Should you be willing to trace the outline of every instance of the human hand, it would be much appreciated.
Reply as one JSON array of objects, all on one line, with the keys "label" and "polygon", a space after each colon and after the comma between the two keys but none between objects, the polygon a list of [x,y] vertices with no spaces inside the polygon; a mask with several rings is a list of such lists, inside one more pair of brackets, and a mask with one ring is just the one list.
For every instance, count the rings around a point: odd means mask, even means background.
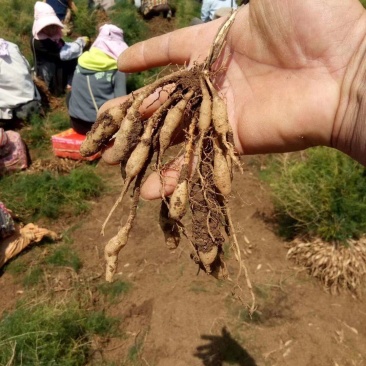
[{"label": "human hand", "polygon": [[[332,146],[347,153],[366,166],[366,125],[360,111],[363,93],[357,99],[357,92],[362,91],[363,51],[366,47],[366,13],[358,0],[330,0],[306,3],[301,0],[292,0],[285,2],[278,0],[252,0],[250,4],[241,8],[229,32],[223,56],[224,68],[215,81],[227,103],[229,120],[233,128],[236,148],[239,153],[252,154],[294,151],[318,145]],[[192,64],[196,62],[203,62],[207,56],[217,31],[224,18],[204,24],[182,29],[133,45],[123,53],[118,62],[119,70],[125,72],[134,72],[169,64]],[[142,192],[144,198],[155,198],[159,177],[149,179]],[[101,111],[119,103],[118,98],[102,107]]]},{"label": "human hand", "polygon": [[87,36],[81,36],[83,37],[79,37],[79,40],[80,38],[84,46],[82,47],[86,47],[90,42],[90,38]]}]

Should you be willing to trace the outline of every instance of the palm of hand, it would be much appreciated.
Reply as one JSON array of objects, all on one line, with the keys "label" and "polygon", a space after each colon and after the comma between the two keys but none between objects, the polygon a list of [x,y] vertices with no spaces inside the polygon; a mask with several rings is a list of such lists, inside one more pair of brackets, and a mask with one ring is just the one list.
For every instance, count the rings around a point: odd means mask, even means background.
[{"label": "palm of hand", "polygon": [[[217,76],[216,82],[227,102],[229,114],[229,120],[233,127],[235,141],[238,152],[249,154],[300,150],[315,145],[330,145],[337,111],[339,107],[342,82],[352,57],[357,50],[366,33],[365,11],[358,0],[336,0],[303,2],[303,0],[254,0],[240,9],[229,32],[221,66],[224,72]],[[204,61],[219,27],[224,20],[220,19],[205,24],[186,28],[137,44],[125,51],[119,61],[119,70],[126,72],[133,72],[170,64],[184,64]]]},{"label": "palm of hand", "polygon": [[[215,81],[227,103],[230,122],[233,128],[237,152],[249,154],[294,151],[317,145],[330,145],[335,130],[342,124],[342,129],[353,131],[352,121],[346,121],[352,126],[344,126],[343,117],[340,112],[341,90],[346,72],[352,77],[354,73],[350,61],[356,52],[360,53],[366,46],[360,47],[366,35],[365,11],[358,0],[331,0],[305,2],[301,0],[252,0],[249,5],[240,9],[230,30],[220,66],[224,72],[218,74]],[[224,20],[220,19],[205,24],[186,28],[136,44],[122,54],[118,62],[120,71],[133,72],[170,64],[191,64],[205,61],[219,26]],[[160,196],[160,178],[152,176],[144,185],[142,194],[149,200]],[[362,147],[352,155],[361,162],[366,161]],[[121,102],[116,99],[105,104],[100,111]]]},{"label": "palm of hand", "polygon": [[296,150],[315,145],[329,145],[335,117],[339,102],[340,88],[346,68],[360,41],[356,31],[356,24],[364,10],[358,1],[345,3],[340,1],[330,3],[306,2],[295,0],[286,2],[278,0],[269,2],[261,1],[252,1],[249,6],[239,12],[229,34],[227,49],[223,59],[227,61],[225,68],[225,77],[221,80],[219,75],[217,81],[228,104],[229,118],[237,132],[236,143],[239,152],[252,153],[278,152]]}]

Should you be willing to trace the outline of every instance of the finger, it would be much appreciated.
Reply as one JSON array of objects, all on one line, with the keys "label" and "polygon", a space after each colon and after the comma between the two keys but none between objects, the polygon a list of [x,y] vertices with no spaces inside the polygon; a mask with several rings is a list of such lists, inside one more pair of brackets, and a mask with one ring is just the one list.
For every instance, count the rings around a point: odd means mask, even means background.
[{"label": "finger", "polygon": [[[156,91],[147,98],[143,102],[139,110],[142,119],[145,119],[152,115],[154,111],[160,107],[163,102],[167,99],[171,91],[173,86],[169,85]],[[115,149],[112,141],[105,149],[102,153],[102,159],[108,164],[114,165],[120,162],[115,160]],[[103,105],[98,114],[108,109],[120,104],[121,102],[126,100],[126,97],[121,97],[107,102]],[[133,98],[132,94],[127,97]]]},{"label": "finger", "polygon": [[[162,89],[156,90],[154,94],[151,94],[149,98],[144,101],[139,111],[143,117],[150,115],[166,100],[168,95],[171,91],[173,87],[172,85],[165,85]],[[113,107],[121,104],[128,99],[136,95],[140,92],[146,88],[143,87],[126,96],[117,97],[106,102],[102,105],[98,111],[98,117],[105,111]]]},{"label": "finger", "polygon": [[[154,67],[172,64],[177,64],[179,65],[188,64],[192,61],[197,62],[202,62],[208,55],[209,50],[216,34],[217,30],[223,21],[221,18],[216,21],[197,25],[177,30],[173,32],[134,44],[122,53],[118,60],[118,67],[120,71],[127,72],[134,72],[149,69]],[[193,46],[199,39],[199,46]]]}]

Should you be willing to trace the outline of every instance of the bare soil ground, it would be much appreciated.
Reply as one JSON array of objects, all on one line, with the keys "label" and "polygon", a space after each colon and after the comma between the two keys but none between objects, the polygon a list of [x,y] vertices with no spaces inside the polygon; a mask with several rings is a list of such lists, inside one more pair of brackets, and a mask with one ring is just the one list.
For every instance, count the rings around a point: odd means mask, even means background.
[{"label": "bare soil ground", "polygon": [[[104,360],[124,366],[129,350],[135,346],[139,350],[136,365],[163,366],[207,366],[234,365],[245,366],[284,365],[355,366],[366,365],[366,311],[363,299],[355,299],[348,292],[335,297],[326,293],[319,283],[286,259],[286,243],[276,236],[272,227],[264,217],[270,217],[272,211],[268,188],[259,180],[257,174],[261,159],[245,157],[245,175],[237,174],[234,180],[234,189],[230,204],[242,251],[250,249],[251,253],[245,258],[255,291],[259,310],[251,320],[244,304],[232,293],[238,266],[231,250],[227,247],[227,261],[232,281],[218,280],[198,270],[197,265],[189,258],[189,247],[184,240],[176,250],[170,251],[165,247],[163,234],[158,225],[159,202],[142,202],[138,210],[138,214],[128,245],[121,251],[117,279],[133,284],[133,289],[117,301],[108,305],[108,314],[121,319],[125,337],[112,339],[101,351]],[[99,173],[107,177],[114,188],[112,192],[95,202],[92,212],[77,221],[77,228],[72,232],[73,248],[84,263],[79,278],[96,278],[93,283],[104,283],[104,265],[103,252],[104,244],[116,233],[117,229],[126,216],[127,201],[118,209],[107,226],[105,236],[100,236],[101,226],[117,197],[121,181],[118,168],[106,165],[101,161],[98,165]],[[27,291],[18,284],[16,279],[6,271],[0,278],[2,293],[0,300],[0,312],[13,306],[15,301],[25,295]],[[244,277],[239,279],[243,290],[241,294],[244,303],[250,303],[250,297],[246,289]],[[60,276],[52,285],[66,289],[69,278]],[[60,221],[57,225],[59,230],[66,229]],[[23,256],[33,256],[31,249]]]},{"label": "bare soil ground", "polygon": [[[124,359],[129,348],[141,342],[142,346],[139,358],[141,365],[169,366],[270,365],[312,365],[327,366],[366,365],[366,309],[363,301],[355,299],[349,294],[334,296],[327,294],[318,283],[286,259],[286,244],[275,235],[272,227],[262,219],[271,215],[271,203],[267,188],[257,177],[258,160],[248,158],[244,175],[236,175],[231,206],[242,249],[250,249],[251,253],[246,259],[250,277],[253,283],[259,308],[251,321],[245,307],[232,293],[237,267],[231,251],[227,248],[227,259],[232,281],[220,281],[200,271],[190,258],[188,244],[183,241],[177,250],[169,251],[164,245],[164,237],[157,224],[158,202],[145,202],[141,205],[129,244],[121,251],[118,278],[133,282],[133,290],[117,304],[110,306],[111,314],[121,317],[127,333],[127,339],[113,341],[107,348],[112,350],[104,354],[107,359],[116,361]],[[101,271],[103,264],[102,251],[104,242],[114,235],[120,222],[118,213],[108,227],[105,238],[98,237],[100,226],[117,195],[113,194],[97,203],[90,217],[74,235],[81,239],[74,243],[85,264],[85,270]],[[243,276],[240,280],[244,293],[243,301],[250,304],[250,298],[245,288],[245,282]],[[100,165],[101,170],[117,169]],[[120,179],[117,174],[116,185]]]},{"label": "bare soil ground", "polygon": [[[220,281],[198,270],[197,265],[190,259],[188,245],[184,240],[176,250],[170,251],[165,247],[163,234],[158,225],[159,202],[141,202],[129,243],[120,253],[118,273],[116,279],[130,282],[133,286],[131,291],[117,301],[108,305],[108,314],[121,318],[126,337],[112,339],[95,358],[97,363],[99,359],[119,365],[126,365],[129,350],[135,346],[138,351],[133,365],[160,366],[224,366],[229,365],[256,366],[357,366],[366,365],[366,308],[363,300],[355,299],[348,292],[335,297],[326,293],[319,283],[286,259],[286,243],[276,236],[269,221],[272,211],[269,189],[258,179],[258,168],[261,164],[261,157],[244,157],[245,175],[236,174],[230,206],[242,250],[252,251],[245,259],[257,299],[258,311],[251,320],[243,303],[232,293],[237,267],[233,254],[227,246],[227,261],[232,281]],[[98,166],[101,175],[108,176],[114,191],[94,202],[92,211],[85,217],[77,218],[77,227],[71,234],[73,241],[72,249],[77,252],[83,263],[80,278],[95,278],[94,283],[104,283],[104,266],[103,251],[104,245],[116,232],[119,225],[126,215],[127,202],[117,209],[107,226],[105,237],[100,236],[101,225],[118,196],[121,180],[118,167],[108,166],[101,161]],[[0,278],[0,314],[11,307],[27,291],[6,271]],[[240,277],[244,304],[251,301],[243,277]],[[65,223],[59,222],[56,229],[65,229]],[[58,282],[59,287],[68,280],[62,277]],[[32,249],[23,255],[32,256]]]}]

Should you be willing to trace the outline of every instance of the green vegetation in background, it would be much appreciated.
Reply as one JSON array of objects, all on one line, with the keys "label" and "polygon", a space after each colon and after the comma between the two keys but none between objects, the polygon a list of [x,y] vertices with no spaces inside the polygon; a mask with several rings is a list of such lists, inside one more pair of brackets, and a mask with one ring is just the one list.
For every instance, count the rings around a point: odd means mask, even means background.
[{"label": "green vegetation in background", "polygon": [[139,14],[136,8],[131,1],[125,0],[117,0],[111,11],[108,13],[111,23],[123,29],[125,42],[129,45],[134,44],[147,38],[148,34],[148,28],[145,22]]},{"label": "green vegetation in background", "polygon": [[72,170],[69,174],[64,176],[49,172],[45,172],[34,174],[18,173],[0,179],[0,184],[1,198],[5,205],[25,221],[46,218],[56,219],[63,213],[75,215],[86,212],[89,207],[87,200],[100,196],[105,188],[102,178],[97,174],[92,166],[87,165],[77,169]]},{"label": "green vegetation in background", "polygon": [[[92,39],[94,39],[98,33],[96,12],[88,8],[88,0],[80,0],[75,2],[78,9],[77,13],[72,15],[73,27],[73,33],[79,36],[87,36]],[[72,37],[73,39],[76,37]]]},{"label": "green vegetation in background", "polygon": [[[52,135],[70,128],[70,120],[67,111],[64,111],[55,109],[55,110],[50,111],[44,116],[33,114],[30,119],[25,126],[21,131],[22,137],[28,147],[32,149],[43,149],[47,147],[51,148],[51,139]],[[47,152],[47,155],[51,153],[50,148]]]},{"label": "green vegetation in background", "polygon": [[38,266],[32,266],[29,268],[23,268],[26,272],[24,277],[23,278],[22,283],[25,288],[30,288],[38,285],[44,277],[45,276],[44,269],[40,266],[36,265]]},{"label": "green vegetation in background", "polygon": [[56,243],[47,238],[43,238],[41,243],[31,249],[32,255],[26,256],[24,255],[27,249],[14,260],[9,261],[4,267],[6,272],[14,276],[17,283],[21,283],[26,288],[35,287],[44,289],[47,286],[48,280],[47,278],[48,274],[67,267],[68,271],[71,267],[78,274],[83,265],[80,258],[70,245],[65,244],[64,240]]},{"label": "green vegetation in background", "polygon": [[69,128],[70,128],[70,118],[66,110],[65,111],[57,109],[50,111],[47,115],[46,127],[47,131],[49,131],[50,134],[54,134],[65,130]]},{"label": "green vegetation in background", "polygon": [[171,0],[170,3],[176,8],[176,12],[177,28],[182,28],[188,26],[194,17],[196,17],[200,18],[200,15],[201,3],[195,0],[194,1],[178,0]]},{"label": "green vegetation in background", "polygon": [[272,189],[276,213],[279,221],[280,233],[291,239],[296,235],[319,237],[326,241],[344,242],[350,238],[356,239],[366,233],[366,179],[365,168],[347,156],[333,149],[322,147],[316,147],[308,150],[296,158],[292,154],[282,155],[277,159],[273,159],[265,173]]},{"label": "green vegetation in background", "polygon": [[29,62],[32,59],[30,45],[30,38],[32,30],[34,11],[34,5],[35,1],[31,0],[2,0],[1,5],[0,20],[1,38],[17,44],[21,51]]},{"label": "green vegetation in background", "polygon": [[[109,15],[111,22],[123,29],[126,43],[130,46],[136,43],[144,40],[148,38],[148,30],[147,21],[142,18],[137,9],[131,0],[117,0],[115,5]],[[170,3],[177,9],[175,17],[177,28],[188,26],[194,16],[199,16],[201,4],[196,1],[176,0],[171,0]],[[136,90],[154,81],[161,71],[161,68],[155,68],[153,69],[130,74],[127,78],[127,89],[128,93]]]},{"label": "green vegetation in background", "polygon": [[[122,29],[123,29],[125,42],[130,46],[147,38],[148,36],[148,28],[146,23],[139,14],[136,7],[134,6],[133,2],[126,0],[118,0],[109,14],[111,22]],[[146,85],[148,78],[156,74],[156,71],[150,71],[147,71],[130,74],[127,77],[127,92],[130,93]]]},{"label": "green vegetation in background", "polygon": [[29,149],[37,148],[41,148],[47,145],[50,145],[50,139],[49,141],[50,136],[45,128],[45,123],[46,119],[37,114],[33,114],[25,127],[22,129],[21,134],[22,138],[26,144]]},{"label": "green vegetation in background", "polygon": [[79,366],[87,364],[92,354],[91,350],[92,336],[97,335],[105,337],[117,334],[119,320],[107,316],[103,311],[95,311],[88,309],[77,301],[69,297],[58,303],[45,300],[31,303],[19,303],[13,312],[5,314],[0,321],[0,365],[16,365]]}]

